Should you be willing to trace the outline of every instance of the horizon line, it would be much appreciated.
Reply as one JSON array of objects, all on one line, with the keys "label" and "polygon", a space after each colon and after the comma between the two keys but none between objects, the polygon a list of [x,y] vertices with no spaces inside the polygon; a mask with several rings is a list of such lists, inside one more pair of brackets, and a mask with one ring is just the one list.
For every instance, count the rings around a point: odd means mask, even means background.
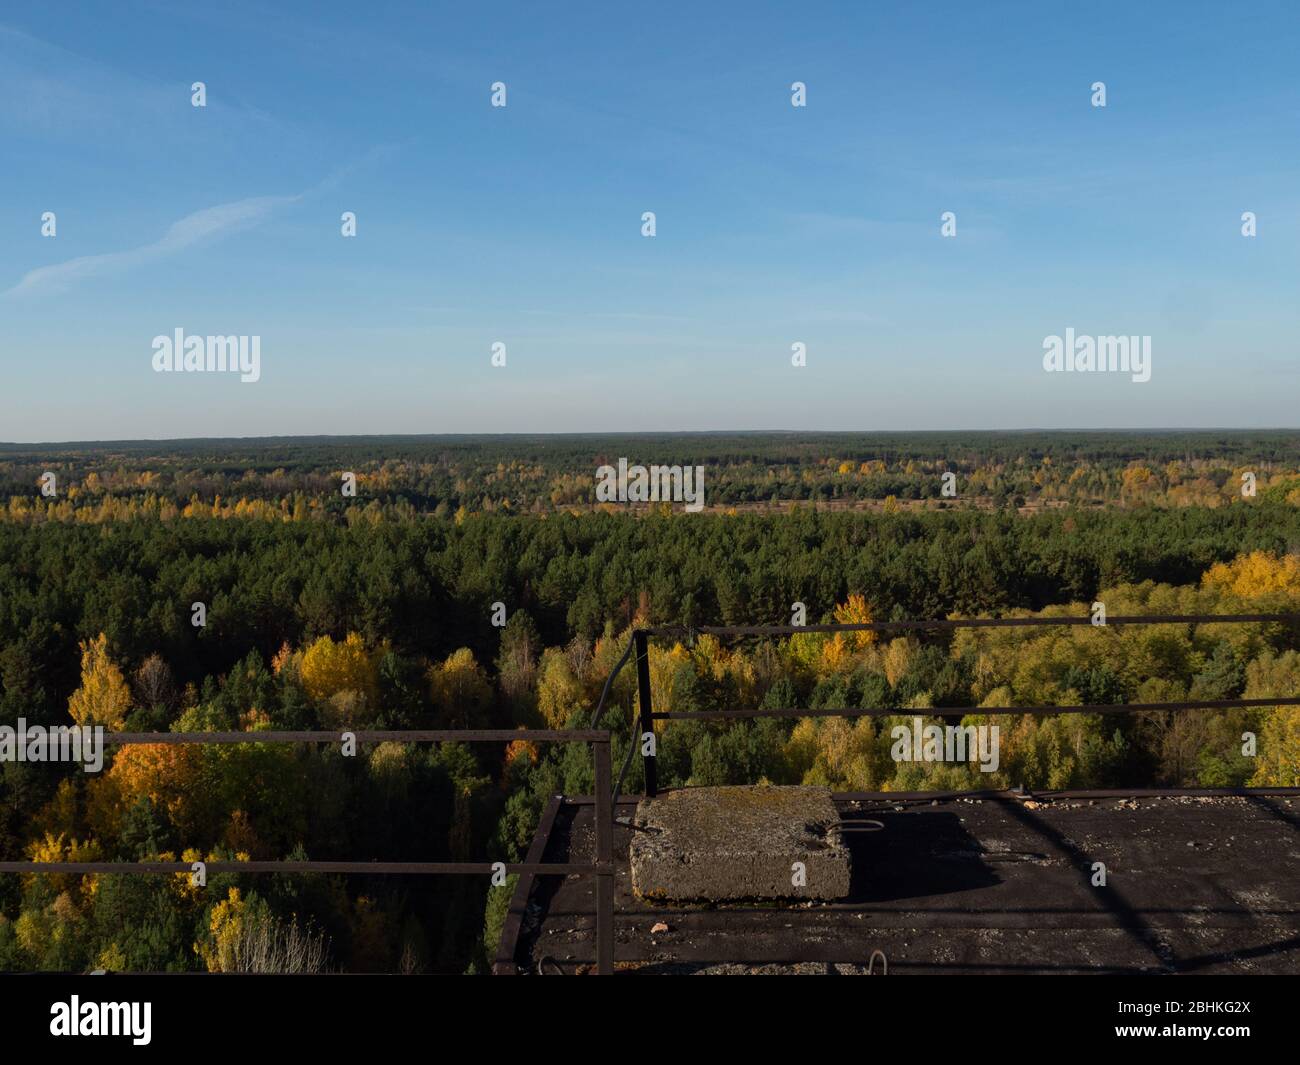
[{"label": "horizon line", "polygon": [[1185,426],[1103,428],[1079,427],[1029,427],[961,429],[926,428],[910,429],[726,429],[480,432],[416,433],[336,433],[233,436],[145,437],[79,440],[9,441],[0,439],[0,448],[73,447],[143,444],[172,444],[347,441],[386,440],[406,441],[546,438],[565,439],[589,437],[612,438],[641,437],[736,436],[770,435],[816,437],[860,435],[911,436],[930,434],[967,435],[1028,434],[1059,435],[1073,433],[1124,435],[1148,435],[1178,433],[1300,433],[1300,427],[1290,426],[1254,427],[1224,426]]}]

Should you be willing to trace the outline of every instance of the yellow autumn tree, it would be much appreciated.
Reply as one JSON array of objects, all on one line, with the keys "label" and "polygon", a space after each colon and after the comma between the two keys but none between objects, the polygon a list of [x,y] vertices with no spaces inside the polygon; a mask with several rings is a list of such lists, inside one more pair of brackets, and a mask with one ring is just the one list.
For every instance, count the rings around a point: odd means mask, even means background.
[{"label": "yellow autumn tree", "polygon": [[[681,642],[675,642],[671,648],[663,649],[653,643],[649,644],[649,656],[651,703],[655,709],[674,710],[673,695],[676,676],[681,667],[691,662],[691,654]],[[660,730],[668,723],[663,721],[656,721],[655,725]]]},{"label": "yellow autumn tree", "polygon": [[348,634],[344,641],[336,642],[328,635],[320,637],[303,652],[299,672],[304,688],[313,699],[325,701],[343,692],[355,692],[365,697],[372,706],[377,698],[379,660],[382,656],[382,649],[371,652],[360,635],[354,632]]},{"label": "yellow autumn tree", "polygon": [[130,690],[120,668],[108,657],[106,636],[102,632],[96,639],[81,642],[81,685],[69,699],[69,713],[76,723],[83,726],[98,725],[112,731],[121,730],[131,706]]},{"label": "yellow autumn tree", "polygon": [[897,637],[889,642],[884,651],[883,660],[886,678],[891,686],[897,685],[910,667],[916,648],[913,641],[905,637]]},{"label": "yellow autumn tree", "polygon": [[1290,595],[1300,594],[1300,556],[1290,554],[1281,556],[1268,552],[1256,551],[1238,557],[1227,563],[1216,563],[1203,575],[1202,582],[1206,588],[1220,589],[1237,597],[1248,599],[1274,592],[1280,592]]},{"label": "yellow autumn tree", "polygon": [[[89,839],[83,842],[73,838],[69,839],[63,832],[56,834],[48,832],[41,839],[28,844],[27,851],[31,861],[37,863],[83,862],[103,860],[103,853],[98,843]],[[85,894],[93,893],[93,875],[79,876],[72,874],[33,874],[24,878],[28,888],[36,877],[46,877],[56,892],[70,893],[78,898]]]},{"label": "yellow autumn tree", "polygon": [[1157,483],[1150,468],[1143,465],[1135,465],[1127,468],[1123,471],[1121,479],[1121,494],[1126,497],[1131,496],[1140,496],[1155,487]]},{"label": "yellow autumn tree", "polygon": [[211,972],[237,971],[239,948],[246,933],[245,926],[255,919],[239,889],[230,887],[226,899],[213,906],[209,915],[210,941],[195,944],[195,949]]},{"label": "yellow autumn tree", "polygon": [[429,671],[430,695],[440,720],[451,727],[470,728],[485,721],[493,690],[469,648],[461,648]]},{"label": "yellow autumn tree", "polygon": [[828,676],[848,669],[852,664],[849,654],[850,643],[845,638],[845,634],[837,632],[822,644],[819,675]]},{"label": "yellow autumn tree", "polygon": [[559,729],[564,727],[570,714],[578,707],[586,709],[587,705],[582,684],[574,672],[567,656],[559,649],[551,648],[544,651],[537,692],[539,711],[548,728]]},{"label": "yellow autumn tree", "polygon": [[[1300,774],[1300,707],[1280,706],[1262,710],[1258,739],[1258,757],[1257,768],[1250,782],[1251,786],[1284,787],[1300,786]],[[1292,695],[1300,688],[1300,653],[1289,650],[1277,655],[1269,650],[1248,665],[1244,698],[1265,698]]]},{"label": "yellow autumn tree", "polygon": [[[840,624],[870,624],[873,620],[872,612],[863,595],[852,592],[845,603],[837,605],[834,612],[835,621]],[[878,634],[873,631],[858,631],[851,634],[852,643],[856,650],[861,650],[877,640]]]},{"label": "yellow autumn tree", "polygon": [[1272,787],[1300,787],[1300,707],[1275,707],[1265,712],[1258,742],[1259,758],[1256,770],[1249,783],[1253,786]]},{"label": "yellow autumn tree", "polygon": [[87,929],[88,919],[68,893],[64,892],[43,908],[24,910],[13,926],[18,946],[34,960],[36,969],[58,969],[80,968],[86,963],[85,951],[88,940]]},{"label": "yellow autumn tree", "polygon": [[281,973],[318,973],[327,970],[328,943],[323,935],[300,926],[292,918],[277,919],[266,902],[254,895],[245,899],[237,888],[230,888],[226,899],[213,906],[210,912],[207,935],[193,947],[210,972]]},{"label": "yellow autumn tree", "polygon": [[787,767],[803,784],[855,790],[878,790],[888,778],[889,762],[877,749],[877,726],[868,718],[861,718],[854,722],[841,718],[804,718],[799,720],[784,748],[783,755]]}]

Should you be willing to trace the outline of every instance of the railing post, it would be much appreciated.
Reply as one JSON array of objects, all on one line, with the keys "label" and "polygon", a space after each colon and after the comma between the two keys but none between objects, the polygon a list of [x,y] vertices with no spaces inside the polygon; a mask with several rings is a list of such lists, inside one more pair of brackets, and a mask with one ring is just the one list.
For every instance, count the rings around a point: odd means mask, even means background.
[{"label": "railing post", "polygon": [[[639,725],[634,741],[639,745],[643,745],[646,734],[653,734],[654,728],[652,713],[650,676],[647,633],[638,629],[634,634],[636,653],[639,708]],[[657,764],[653,747],[650,753],[643,756],[644,783],[644,792],[647,798],[654,798],[657,793]]]},{"label": "railing post", "polygon": [[613,915],[615,880],[613,869],[613,798],[610,742],[608,738],[592,743],[595,775],[593,811],[596,821],[596,862],[606,870],[596,874],[595,940],[598,975],[614,975],[614,928]]}]

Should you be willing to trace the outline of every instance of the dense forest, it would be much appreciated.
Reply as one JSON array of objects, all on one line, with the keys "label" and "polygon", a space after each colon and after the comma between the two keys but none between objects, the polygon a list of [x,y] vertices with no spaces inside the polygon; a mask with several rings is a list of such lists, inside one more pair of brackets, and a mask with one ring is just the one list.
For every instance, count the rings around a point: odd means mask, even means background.
[{"label": "dense forest", "polygon": [[[1085,613],[1099,599],[1112,615],[1300,612],[1300,451],[1295,434],[1084,434],[1080,433],[321,440],[0,448],[0,724],[100,724],[111,730],[247,730],[248,745],[119,747],[97,775],[66,765],[0,764],[0,855],[9,860],[143,860],[168,857],[519,860],[548,794],[591,792],[590,753],[580,745],[534,745],[528,729],[585,726],[634,624],[786,624],[797,601],[814,621]],[[1072,786],[1300,784],[1300,712],[1293,708],[1000,718],[1003,757],[995,774],[965,765],[894,762],[890,725],[950,708],[1295,696],[1300,689],[1300,624],[1252,623],[980,630],[909,636],[804,633],[776,639],[654,641],[650,666],[656,707],[687,711],[759,706],[897,708],[900,717],[670,721],[658,737],[661,784],[819,783],[845,790]],[[379,971],[485,971],[509,892],[470,879],[219,875],[197,890],[184,877],[0,875],[0,969],[233,970],[258,957],[292,958],[294,967]],[[616,457],[706,465],[709,510],[592,505],[594,465]],[[335,747],[257,745],[258,729],[518,728],[511,745],[372,745],[347,758]],[[620,760],[629,740],[634,680],[625,670],[604,715]],[[952,505],[835,510],[822,503],[893,498]],[[941,472],[978,487],[941,501]],[[357,496],[338,492],[342,471],[358,472]],[[1258,494],[1242,495],[1242,471],[1257,475]],[[41,495],[44,472],[56,473],[57,492]],[[1245,732],[1258,736],[1257,754],[1242,753]]]},{"label": "dense forest", "polygon": [[[116,518],[141,511],[167,514],[194,504],[215,505],[218,514],[310,513],[338,508],[341,473],[355,473],[360,494],[374,507],[439,514],[590,508],[595,505],[591,479],[597,467],[626,456],[630,462],[704,466],[708,507],[771,507],[794,501],[844,506],[932,504],[1002,506],[1184,504],[1219,505],[1241,495],[1243,473],[1254,474],[1260,495],[1300,503],[1300,437],[1284,431],[1182,431],[1135,433],[1076,432],[767,433],[312,438],[143,442],[40,446],[0,444],[0,500],[9,500],[11,518],[31,518],[52,508],[32,507],[33,486],[48,471],[62,487],[54,512],[61,515],[75,509]],[[942,474],[956,475],[954,499],[942,494]]]}]

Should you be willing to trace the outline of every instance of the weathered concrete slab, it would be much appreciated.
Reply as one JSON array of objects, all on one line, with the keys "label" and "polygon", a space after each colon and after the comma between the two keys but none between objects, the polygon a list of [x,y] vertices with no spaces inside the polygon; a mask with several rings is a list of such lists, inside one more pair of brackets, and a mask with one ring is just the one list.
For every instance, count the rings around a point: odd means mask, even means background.
[{"label": "weathered concrete slab", "polygon": [[[808,787],[736,786],[686,788],[638,804],[636,823],[649,831],[631,832],[630,860],[634,892],[646,898],[666,900],[811,899],[840,899],[850,894],[850,855],[837,827],[840,820],[829,789]],[[802,863],[804,884],[796,884],[795,863]]]},{"label": "weathered concrete slab", "polygon": [[[837,800],[840,816],[852,824],[868,814],[884,823],[884,833],[845,832],[855,866],[865,866],[848,898],[835,905],[806,905],[798,900],[751,905],[680,902],[648,907],[632,894],[628,856],[633,832],[615,832],[617,958],[620,969],[648,974],[813,971],[859,972],[878,948],[888,957],[889,974],[1300,974],[1300,797],[1157,797],[1017,803],[964,798],[919,802],[888,801]],[[514,956],[522,971],[587,972],[595,955],[592,922],[574,917],[594,912],[594,877],[538,877]],[[594,806],[589,802],[563,803],[541,859],[552,862],[588,863],[595,842]],[[1093,859],[1123,873],[1123,906],[1078,870]],[[633,816],[637,801],[623,798],[617,815]]]}]

